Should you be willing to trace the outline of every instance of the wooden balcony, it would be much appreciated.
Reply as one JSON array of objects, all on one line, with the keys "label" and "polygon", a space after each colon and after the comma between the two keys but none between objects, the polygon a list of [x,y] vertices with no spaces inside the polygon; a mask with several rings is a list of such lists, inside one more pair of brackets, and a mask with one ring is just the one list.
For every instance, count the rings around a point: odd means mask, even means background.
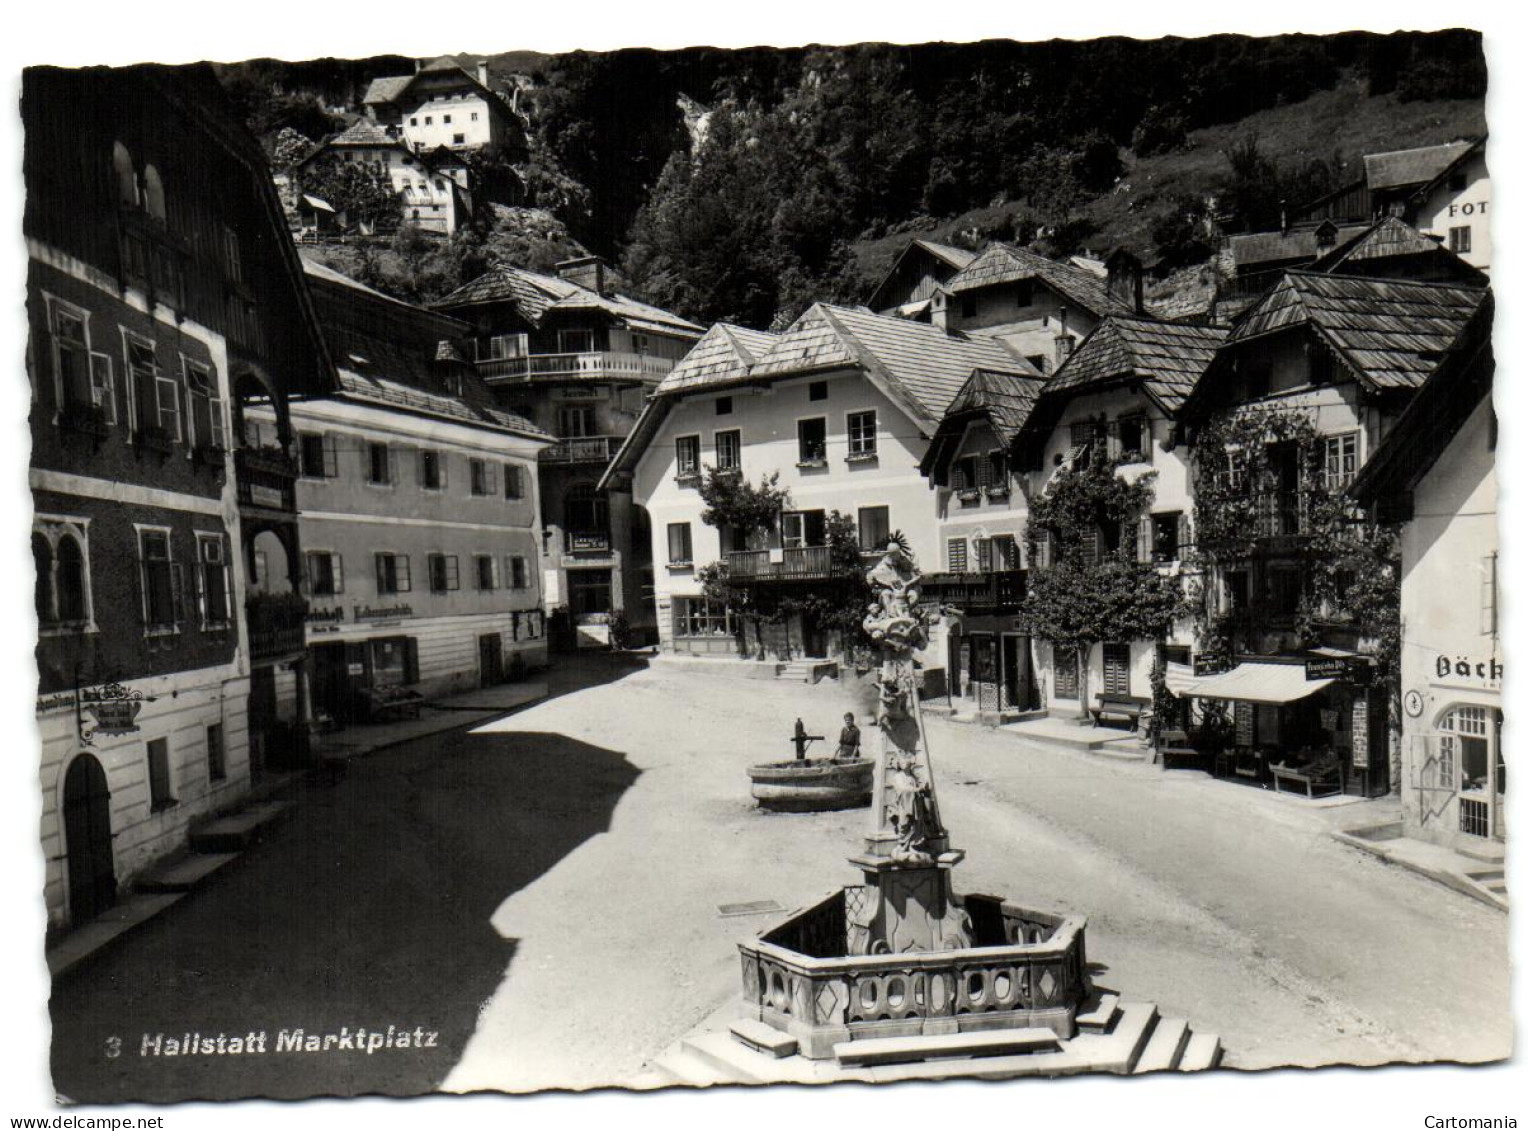
[{"label": "wooden balcony", "polygon": [[937,573],[924,575],[920,584],[924,598],[965,613],[1009,613],[1017,611],[1027,591],[1027,572],[1021,569],[971,573]]},{"label": "wooden balcony", "polygon": [[238,501],[241,507],[250,507],[265,511],[277,511],[295,515],[297,510],[295,491],[298,470],[296,462],[279,448],[240,448],[235,451],[235,470]]},{"label": "wooden balcony", "polygon": [[737,551],[727,554],[728,576],[735,581],[789,581],[824,580],[836,575],[830,546],[808,546],[779,550]]},{"label": "wooden balcony", "polygon": [[562,465],[589,464],[608,465],[619,447],[623,437],[613,436],[598,436],[562,439],[540,452],[537,459],[542,463]]},{"label": "wooden balcony", "polygon": [[1257,495],[1254,500],[1253,525],[1260,549],[1274,553],[1293,552],[1298,550],[1308,530],[1309,498],[1302,492],[1270,492]]},{"label": "wooden balcony", "polygon": [[302,652],[305,647],[305,623],[307,612],[307,601],[295,594],[255,594],[246,601],[246,611],[252,660],[258,661],[278,659]]},{"label": "wooden balcony", "polygon": [[579,353],[530,355],[521,357],[481,360],[476,363],[480,376],[490,384],[518,382],[594,381],[656,382],[668,374],[677,362],[673,359],[654,357],[648,355],[614,351],[595,351]]}]

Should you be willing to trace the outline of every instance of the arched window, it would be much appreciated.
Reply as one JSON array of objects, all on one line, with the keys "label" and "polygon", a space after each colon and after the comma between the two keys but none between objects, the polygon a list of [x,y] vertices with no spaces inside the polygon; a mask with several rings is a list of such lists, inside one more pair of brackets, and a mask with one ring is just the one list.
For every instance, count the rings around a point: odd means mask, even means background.
[{"label": "arched window", "polygon": [[34,602],[39,623],[50,623],[56,620],[53,599],[53,555],[51,546],[46,537],[34,531],[31,541],[36,576]]},{"label": "arched window", "polygon": [[137,180],[132,158],[124,144],[119,141],[113,145],[113,166],[117,189],[119,203],[137,207],[140,202]]},{"label": "arched window", "polygon": [[149,214],[160,221],[166,221],[166,208],[163,184],[157,169],[152,165],[146,165],[144,177],[145,197],[144,205]]},{"label": "arched window", "polygon": [[80,622],[88,619],[86,596],[85,559],[79,543],[73,535],[66,533],[60,537],[57,548],[56,594],[58,620],[65,622]]}]

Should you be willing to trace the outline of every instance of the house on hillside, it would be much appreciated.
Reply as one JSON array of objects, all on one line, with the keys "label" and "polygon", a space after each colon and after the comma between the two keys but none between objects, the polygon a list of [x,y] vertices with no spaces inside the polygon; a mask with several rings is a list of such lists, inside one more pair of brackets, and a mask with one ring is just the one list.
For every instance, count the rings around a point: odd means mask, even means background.
[{"label": "house on hillside", "polygon": [[397,196],[398,208],[393,222],[402,221],[441,235],[452,235],[472,214],[472,187],[469,168],[449,149],[416,150],[403,140],[374,123],[362,120],[314,147],[294,168],[293,185],[300,184],[305,174],[320,166],[357,166],[389,185]]},{"label": "house on hillside", "polygon": [[[1046,492],[1061,469],[1083,468],[1101,461],[1116,466],[1117,474],[1131,481],[1151,475],[1153,495],[1148,509],[1126,527],[1094,530],[1082,554],[1092,562],[1109,553],[1156,566],[1159,572],[1182,578],[1186,587],[1198,583],[1192,543],[1193,486],[1182,422],[1182,410],[1228,335],[1224,327],[1165,323],[1137,316],[1110,315],[1080,344],[1062,368],[1041,389],[1034,408],[1010,447],[1014,466],[1027,477],[1033,498]],[[1132,696],[1149,703],[1154,670],[1168,662],[1189,663],[1194,627],[1181,621],[1164,640],[1118,639],[1097,643],[1088,655],[1062,654],[1048,642],[1038,644],[1036,669],[1043,707],[1056,713],[1082,714],[1097,704],[1082,699],[1084,686],[1094,695]],[[1031,569],[1050,569],[1068,549],[1041,539]]]},{"label": "house on hillside", "polygon": [[1000,341],[1006,349],[1024,358],[1042,376],[1055,372],[1074,348],[1108,313],[1131,314],[1143,312],[1141,264],[1123,250],[1110,257],[1105,278],[1090,270],[1052,260],[1032,251],[1003,243],[992,243],[931,295],[930,320],[940,330]]},{"label": "house on hillside", "polygon": [[1497,430],[1491,399],[1494,364],[1488,316],[1475,322],[1450,356],[1434,371],[1349,489],[1378,522],[1401,522],[1400,792],[1404,835],[1500,862],[1506,833],[1506,766],[1502,743],[1502,656],[1495,458]]},{"label": "house on hillside", "polygon": [[608,463],[640,415],[646,399],[701,336],[703,328],[673,314],[615,292],[603,260],[587,257],[559,263],[556,277],[507,266],[496,267],[437,302],[436,308],[468,323],[470,359],[501,408],[536,425],[555,439],[539,456],[545,600],[549,609],[564,609],[588,644],[606,641],[610,616],[619,611],[636,627],[653,632],[651,539],[646,515],[625,490],[605,491],[597,486]]},{"label": "house on hillside", "polygon": [[[890,534],[899,531],[922,568],[931,573],[943,568],[935,499],[919,470],[930,440],[958,393],[977,370],[1035,378],[1034,369],[994,340],[953,336],[934,326],[818,303],[778,336],[717,325],[657,388],[639,423],[605,474],[607,484],[630,482],[634,498],[652,517],[660,639],[665,652],[757,654],[759,644],[771,656],[828,660],[849,644],[807,609],[756,622],[709,603],[699,576],[700,567],[723,562],[728,584],[757,596],[760,605],[781,606],[840,575],[828,537],[834,511],[853,525],[863,552],[882,550]],[[777,472],[790,504],[763,538],[704,525],[698,487],[707,466],[756,482]],[[936,632],[927,657],[934,668],[942,665],[943,645]]]},{"label": "house on hillside", "polygon": [[[335,379],[262,153],[209,68],[141,66],[117,69],[30,68],[22,74],[26,241],[32,555],[35,567],[42,842],[48,927],[78,926],[111,908],[123,888],[161,859],[184,849],[191,825],[238,806],[271,770],[302,765],[307,753],[307,676],[289,398],[325,394]],[[283,598],[249,595],[248,575],[259,559],[291,583]],[[270,427],[256,428],[254,412],[266,412]]]},{"label": "house on hillside", "polygon": [[1322,273],[1457,283],[1486,286],[1487,274],[1432,237],[1394,216],[1385,216],[1352,238],[1326,251],[1311,264],[1311,269]]},{"label": "house on hillside", "polygon": [[900,251],[872,293],[867,303],[870,309],[881,314],[893,315],[919,321],[930,321],[930,300],[935,289],[946,282],[975,258],[975,253],[959,248],[915,237]]},{"label": "house on hillside", "polygon": [[1184,408],[1196,464],[1194,542],[1205,571],[1203,635],[1225,672],[1178,685],[1184,696],[1234,704],[1231,750],[1220,769],[1268,782],[1273,767],[1308,750],[1326,751],[1340,769],[1342,788],[1360,795],[1384,794],[1395,783],[1389,749],[1388,697],[1369,680],[1383,647],[1383,595],[1373,595],[1386,573],[1383,539],[1350,519],[1341,498],[1428,378],[1490,315],[1489,291],[1479,287],[1291,271],[1238,320]]},{"label": "house on hillside", "polygon": [[1024,548],[1029,481],[1013,464],[1010,453],[1014,440],[1027,423],[1045,382],[1038,377],[978,368],[961,388],[942,417],[920,462],[920,470],[936,488],[934,501],[938,541],[944,554],[938,570],[924,574],[924,591],[939,602],[948,617],[944,661],[946,688],[953,709],[965,707],[992,718],[1041,706],[1030,641],[1015,620],[1024,597],[1026,569],[1031,566]]},{"label": "house on hillside", "polygon": [[491,88],[486,62],[479,62],[471,74],[448,55],[428,62],[420,62],[414,74],[373,79],[362,99],[369,119],[416,150],[480,148],[523,143],[523,126],[505,102]]},{"label": "house on hillside", "polygon": [[[457,319],[388,297],[322,265],[304,264],[317,315],[337,368],[339,387],[327,395],[294,401],[290,412],[301,464],[297,485],[314,705],[336,721],[364,721],[401,692],[432,697],[496,685],[548,662],[538,546],[537,455],[552,439],[537,427],[502,410],[457,346],[470,329]],[[285,582],[256,572],[255,587]]]}]

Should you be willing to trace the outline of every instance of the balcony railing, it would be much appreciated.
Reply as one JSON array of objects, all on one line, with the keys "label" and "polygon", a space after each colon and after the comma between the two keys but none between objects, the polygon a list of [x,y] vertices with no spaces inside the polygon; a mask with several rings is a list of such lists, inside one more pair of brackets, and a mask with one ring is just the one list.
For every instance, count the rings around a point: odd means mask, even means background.
[{"label": "balcony railing", "polygon": [[252,657],[256,660],[277,658],[303,651],[307,601],[295,594],[273,595],[255,594],[245,603]]},{"label": "balcony railing", "polygon": [[1308,529],[1308,497],[1302,492],[1271,492],[1257,495],[1254,500],[1254,533],[1270,548],[1293,545]]},{"label": "balcony railing", "polygon": [[477,363],[479,374],[488,382],[557,380],[574,379],[603,380],[610,379],[656,381],[667,375],[676,364],[676,360],[633,353],[610,351],[594,351],[577,353],[533,355],[519,357],[482,360]]},{"label": "balcony railing", "polygon": [[235,451],[235,471],[239,505],[295,513],[296,509],[295,487],[298,471],[295,461],[282,450],[274,448],[240,448]]},{"label": "balcony railing", "polygon": [[964,612],[1005,612],[1017,610],[1026,594],[1027,573],[1021,569],[974,573],[937,573],[924,575],[920,583],[924,598]]},{"label": "balcony railing", "polygon": [[732,552],[727,555],[728,573],[732,580],[820,580],[835,576],[831,550],[827,545],[789,548],[778,551],[765,550]]},{"label": "balcony railing", "polygon": [[618,448],[622,438],[615,435],[562,439],[540,452],[538,458],[542,463],[561,464],[595,463],[605,465],[610,462]]}]

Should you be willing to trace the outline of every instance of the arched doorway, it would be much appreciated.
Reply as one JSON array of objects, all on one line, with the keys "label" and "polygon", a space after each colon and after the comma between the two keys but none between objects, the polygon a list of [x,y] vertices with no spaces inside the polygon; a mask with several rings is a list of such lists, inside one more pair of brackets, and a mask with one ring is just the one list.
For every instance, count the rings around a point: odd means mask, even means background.
[{"label": "arched doorway", "polygon": [[77,924],[90,920],[112,906],[116,902],[117,889],[113,857],[109,791],[104,770],[93,756],[84,753],[72,762],[66,774],[63,793],[64,831],[67,860],[70,916],[72,923]]}]

